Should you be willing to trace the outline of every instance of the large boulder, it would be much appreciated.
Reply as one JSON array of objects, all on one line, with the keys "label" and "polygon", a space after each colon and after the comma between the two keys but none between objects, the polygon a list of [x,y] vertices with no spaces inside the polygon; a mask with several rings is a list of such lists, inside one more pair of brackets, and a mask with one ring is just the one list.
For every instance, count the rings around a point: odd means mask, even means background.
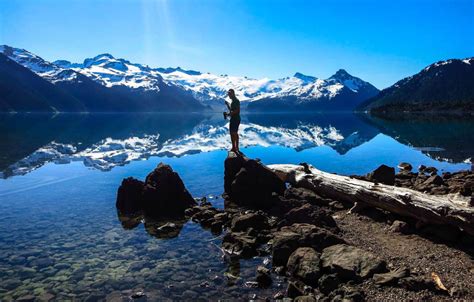
[{"label": "large boulder", "polygon": [[116,203],[116,207],[120,215],[129,215],[141,212],[142,210],[142,193],[145,183],[132,177],[124,178],[118,190]]},{"label": "large boulder", "polygon": [[331,273],[336,273],[340,278],[353,280],[370,278],[376,273],[386,272],[386,263],[371,253],[359,248],[345,244],[337,244],[324,249],[321,255],[321,264],[323,269]]},{"label": "large boulder", "polygon": [[178,174],[168,165],[161,163],[147,177],[144,183],[138,180],[131,178],[124,179],[118,190],[116,206],[119,212],[136,212],[141,211],[146,216],[155,218],[170,217],[183,217],[186,209],[196,205],[196,202],[187,190]]},{"label": "large boulder", "polygon": [[282,227],[279,231],[275,233],[272,243],[272,262],[274,266],[279,266],[286,265],[291,254],[299,247],[311,247],[319,251],[326,247],[344,242],[342,239],[330,231],[326,229],[310,224],[300,223],[289,226]]},{"label": "large boulder", "polygon": [[224,185],[225,192],[231,200],[240,205],[251,206],[257,208],[270,208],[273,200],[272,195],[275,193],[279,195],[283,195],[286,188],[285,183],[272,171],[257,161],[241,156],[237,155],[233,152],[230,152],[225,162]]},{"label": "large boulder", "polygon": [[313,248],[307,247],[302,247],[295,250],[290,256],[287,263],[287,273],[291,276],[295,277],[301,280],[306,284],[312,286],[316,286],[319,278],[321,274],[320,269],[320,256]]}]

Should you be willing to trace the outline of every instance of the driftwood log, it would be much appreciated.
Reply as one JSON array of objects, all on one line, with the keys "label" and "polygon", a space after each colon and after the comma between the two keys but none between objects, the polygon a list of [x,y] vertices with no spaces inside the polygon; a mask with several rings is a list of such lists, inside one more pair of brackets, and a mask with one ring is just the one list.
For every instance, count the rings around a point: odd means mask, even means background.
[{"label": "driftwood log", "polygon": [[455,226],[474,236],[474,207],[470,206],[468,198],[456,194],[442,195],[429,195],[410,189],[375,183],[321,171],[309,165],[270,165],[269,167],[283,180],[295,186],[306,188],[335,200],[357,203],[362,203],[366,205],[383,209],[404,216],[412,217],[424,223]]}]

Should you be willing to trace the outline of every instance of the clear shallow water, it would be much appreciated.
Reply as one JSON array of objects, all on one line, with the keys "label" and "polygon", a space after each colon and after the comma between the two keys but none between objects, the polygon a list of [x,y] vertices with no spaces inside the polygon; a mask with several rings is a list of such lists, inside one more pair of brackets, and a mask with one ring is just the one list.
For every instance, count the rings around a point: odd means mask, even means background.
[{"label": "clear shallow water", "polygon": [[[250,296],[256,294],[263,297],[285,288],[278,278],[270,289],[261,290],[245,287],[245,281],[254,281],[256,265],[264,262],[265,258],[242,260],[238,263],[226,263],[218,248],[222,240],[191,222],[185,224],[178,237],[171,239],[159,239],[149,235],[142,224],[131,230],[125,230],[118,219],[115,207],[116,191],[122,179],[131,176],[142,179],[161,161],[168,163],[178,172],[193,196],[219,196],[223,191],[223,162],[229,145],[225,122],[219,116],[183,115],[151,115],[62,115],[54,117],[40,115],[0,116],[0,168],[4,177],[0,182],[0,300],[8,300],[31,294],[38,296],[52,294],[58,299],[96,297],[130,291],[144,290],[150,297],[163,296],[182,299]],[[259,158],[266,164],[308,162],[323,170],[343,174],[360,174],[369,172],[382,163],[395,166],[402,161],[436,167],[441,170],[452,171],[472,168],[467,160],[473,152],[474,121],[466,120],[387,120],[359,118],[349,114],[309,115],[249,115],[244,117],[242,131],[245,155]],[[226,272],[241,277],[234,285],[227,285]],[[216,206],[223,207],[222,199],[210,199]]]}]

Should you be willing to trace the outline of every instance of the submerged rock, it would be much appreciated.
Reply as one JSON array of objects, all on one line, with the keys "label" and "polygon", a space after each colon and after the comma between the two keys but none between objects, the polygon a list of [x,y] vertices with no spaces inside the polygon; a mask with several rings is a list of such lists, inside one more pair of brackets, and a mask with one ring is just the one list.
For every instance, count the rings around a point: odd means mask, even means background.
[{"label": "submerged rock", "polygon": [[267,287],[271,285],[272,281],[269,269],[264,267],[265,266],[259,266],[257,267],[256,276],[256,282],[257,282],[259,287]]}]

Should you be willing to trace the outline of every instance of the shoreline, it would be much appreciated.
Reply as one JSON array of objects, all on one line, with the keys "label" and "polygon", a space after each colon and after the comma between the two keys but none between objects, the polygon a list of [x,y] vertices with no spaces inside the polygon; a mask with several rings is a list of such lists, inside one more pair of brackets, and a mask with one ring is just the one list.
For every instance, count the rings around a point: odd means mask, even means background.
[{"label": "shoreline", "polygon": [[[221,249],[222,259],[217,261],[233,261],[230,259],[251,259],[257,255],[271,258],[270,264],[255,267],[255,280],[246,282],[247,287],[266,288],[277,278],[285,279],[286,290],[276,290],[271,297],[254,297],[260,299],[280,300],[285,297],[301,301],[337,301],[341,300],[358,301],[410,299],[416,300],[429,299],[436,301],[450,300],[454,298],[474,299],[474,287],[470,281],[474,268],[472,260],[474,237],[461,231],[453,234],[453,228],[419,223],[414,219],[401,216],[381,209],[371,208],[354,209],[354,205],[344,201],[328,198],[306,188],[285,185],[273,171],[256,161],[229,154],[225,164],[225,209],[217,209],[204,199],[193,205],[188,206],[183,212],[185,221],[191,219],[216,236],[223,235]],[[394,176],[398,187],[410,187],[432,193],[456,191],[467,196],[472,188],[473,171],[466,171],[443,174],[444,183],[440,185],[436,170],[425,166],[426,172],[412,173],[408,165],[401,165],[401,171]],[[165,219],[155,230],[155,236],[162,238],[172,238],[178,235],[183,223],[177,224]],[[229,283],[236,277],[230,274],[225,277]],[[352,177],[370,180],[370,175]],[[147,217],[154,214],[146,211],[140,215]],[[124,211],[117,200],[118,212]],[[149,186],[150,173],[144,185]],[[152,174],[159,174],[160,165]],[[435,184],[426,181],[437,178]],[[163,208],[159,208],[159,216],[163,213]],[[128,187],[122,183],[122,191]],[[439,189],[447,184],[447,189]]]}]

